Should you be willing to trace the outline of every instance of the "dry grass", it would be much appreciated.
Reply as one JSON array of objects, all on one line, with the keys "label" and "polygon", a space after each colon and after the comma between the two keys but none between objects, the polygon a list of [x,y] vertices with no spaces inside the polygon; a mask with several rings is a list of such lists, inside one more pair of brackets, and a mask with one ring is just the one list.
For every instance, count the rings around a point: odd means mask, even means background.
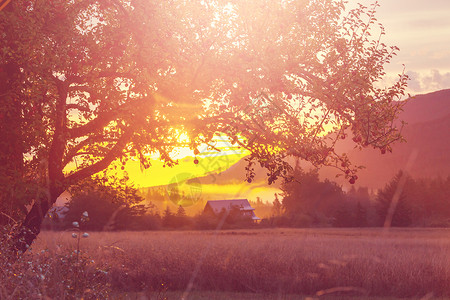
[{"label": "dry grass", "polygon": [[[317,296],[334,298],[338,295],[352,295],[356,297],[428,297],[450,298],[450,229],[395,229],[385,234],[379,229],[277,229],[273,230],[240,230],[215,232],[211,231],[153,232],[108,232],[92,233],[90,237],[82,241],[82,250],[107,272],[107,279],[115,291],[125,298],[134,298],[126,295],[158,295],[161,299],[167,294],[179,299],[191,281],[192,292],[189,298],[202,299],[198,291],[212,291],[223,293],[251,293],[276,295],[269,299],[296,299],[292,294]],[[73,250],[75,245],[68,232],[42,232],[34,248],[38,250],[49,248],[50,252],[63,249]]]}]

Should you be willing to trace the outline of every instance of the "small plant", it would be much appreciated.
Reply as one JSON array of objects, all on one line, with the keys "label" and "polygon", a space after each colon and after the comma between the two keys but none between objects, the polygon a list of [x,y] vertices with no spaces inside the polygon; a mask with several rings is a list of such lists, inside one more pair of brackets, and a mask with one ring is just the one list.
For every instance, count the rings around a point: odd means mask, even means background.
[{"label": "small plant", "polygon": [[77,239],[76,253],[77,255],[77,264],[79,260],[80,248],[80,242],[81,238],[88,238],[89,234],[85,231],[82,235],[81,233],[80,224],[84,224],[89,221],[89,216],[87,211],[84,211],[81,216],[80,221],[81,222],[75,221],[72,224],[73,228],[71,229],[73,238]]},{"label": "small plant", "polygon": [[75,260],[74,264],[75,270],[74,282],[73,288],[75,295],[79,295],[84,289],[83,287],[82,280],[83,279],[80,275],[84,273],[84,270],[86,266],[85,262],[87,261],[82,256],[80,261],[80,244],[81,238],[88,238],[89,234],[86,232],[82,233],[82,231],[80,227],[80,223],[83,225],[89,221],[89,216],[87,210],[82,213],[79,223],[78,221],[71,222],[73,227],[71,229],[72,233],[72,237],[77,240],[76,245],[76,250],[74,250],[75,254]]}]

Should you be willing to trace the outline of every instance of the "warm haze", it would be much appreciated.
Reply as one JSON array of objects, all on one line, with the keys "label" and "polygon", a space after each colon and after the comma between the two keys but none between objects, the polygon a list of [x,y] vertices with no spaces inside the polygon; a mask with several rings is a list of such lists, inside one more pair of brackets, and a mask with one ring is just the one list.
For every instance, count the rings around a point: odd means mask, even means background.
[{"label": "warm haze", "polygon": [[450,297],[450,155],[450,32],[448,1],[360,0],[295,0],[48,0],[0,1],[0,299],[293,299],[446,299]]}]

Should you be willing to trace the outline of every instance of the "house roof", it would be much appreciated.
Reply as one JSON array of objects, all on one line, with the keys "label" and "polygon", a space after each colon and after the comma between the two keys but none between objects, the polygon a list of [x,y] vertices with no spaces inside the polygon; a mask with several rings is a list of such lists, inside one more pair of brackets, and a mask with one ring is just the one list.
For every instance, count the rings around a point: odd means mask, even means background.
[{"label": "house roof", "polygon": [[231,209],[234,205],[240,208],[240,210],[254,210],[249,203],[247,199],[233,199],[231,200],[221,200],[207,201],[206,205],[210,205],[211,208],[215,211],[219,212],[224,208],[227,210]]},{"label": "house roof", "polygon": [[207,201],[205,208],[209,206],[216,214],[220,213],[223,209],[228,210],[229,210],[233,207],[237,207],[242,211],[251,211],[252,213],[252,219],[257,220],[261,219],[257,217],[254,213],[254,209],[250,204],[247,199],[232,199],[230,200],[221,200]]}]

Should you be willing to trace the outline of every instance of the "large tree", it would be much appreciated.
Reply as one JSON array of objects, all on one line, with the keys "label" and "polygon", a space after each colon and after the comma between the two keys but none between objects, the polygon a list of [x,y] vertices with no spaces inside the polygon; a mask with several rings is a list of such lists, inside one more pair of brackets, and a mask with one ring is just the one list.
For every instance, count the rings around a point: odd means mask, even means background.
[{"label": "large tree", "polygon": [[[15,247],[23,252],[39,233],[43,218],[56,199],[67,187],[108,167],[116,160],[138,159],[144,168],[150,166],[150,153],[157,153],[169,166],[175,163],[170,156],[171,149],[179,144],[179,135],[187,132],[191,149],[210,142],[213,134],[220,132],[250,151],[248,174],[251,181],[253,162],[257,161],[268,169],[269,182],[288,174],[287,156],[294,156],[310,161],[316,166],[331,165],[341,169],[350,180],[354,182],[356,170],[345,157],[334,151],[334,142],[352,133],[357,146],[374,146],[386,152],[393,142],[401,138],[394,121],[402,105],[399,100],[405,89],[407,77],[403,75],[391,86],[384,88],[375,86],[385,75],[383,67],[396,52],[397,47],[389,47],[370,35],[382,36],[385,32],[374,16],[376,6],[346,11],[342,0],[289,1],[260,0],[256,1],[234,1],[64,0],[42,1],[14,0],[0,14],[0,78],[8,78],[1,82],[1,129],[6,138],[2,145],[1,160],[10,162],[1,172],[2,179],[20,178],[34,192],[19,196],[21,203],[29,203],[33,206],[24,219]],[[17,203],[16,194],[1,200]]]}]

